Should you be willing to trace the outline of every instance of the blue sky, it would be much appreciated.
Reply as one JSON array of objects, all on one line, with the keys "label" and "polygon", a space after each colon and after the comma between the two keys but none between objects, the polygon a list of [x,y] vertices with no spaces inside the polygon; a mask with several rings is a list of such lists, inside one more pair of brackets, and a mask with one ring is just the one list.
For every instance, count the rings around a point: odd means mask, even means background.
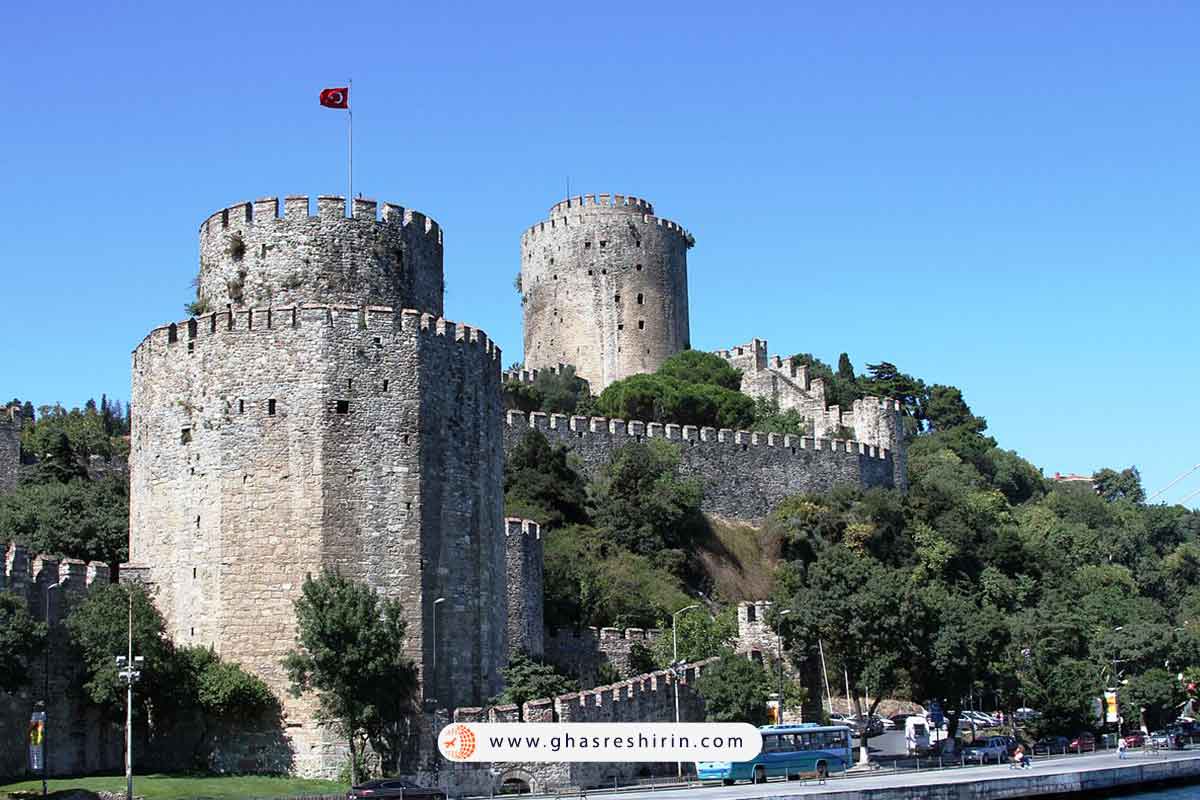
[{"label": "blue sky", "polygon": [[[101,392],[128,397],[130,351],[150,328],[181,316],[198,263],[196,229],[208,213],[235,202],[268,195],[342,193],[345,185],[344,117],[316,105],[318,89],[354,78],[356,192],[423,210],[446,228],[447,316],[482,327],[502,345],[507,363],[521,358],[520,311],[511,282],[519,267],[519,238],[566,190],[642,195],[695,234],[690,273],[692,346],[712,350],[764,336],[774,353],[813,352],[831,362],[846,350],[857,367],[885,359],[928,381],[957,384],[1000,442],[1052,473],[1138,465],[1151,492],[1200,460],[1197,365],[1197,157],[1200,6],[1193,3],[877,3],[318,4],[259,2],[219,5],[21,4],[8,9],[0,59],[9,97],[0,109],[0,334],[5,344],[0,395],[73,405]],[[1164,496],[1175,501],[1200,488],[1199,471]]]}]

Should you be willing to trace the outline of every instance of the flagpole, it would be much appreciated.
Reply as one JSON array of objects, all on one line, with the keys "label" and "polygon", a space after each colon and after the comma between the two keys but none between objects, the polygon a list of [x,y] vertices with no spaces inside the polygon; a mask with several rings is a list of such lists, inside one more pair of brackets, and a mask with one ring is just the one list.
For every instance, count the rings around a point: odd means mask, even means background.
[{"label": "flagpole", "polygon": [[[348,120],[348,191],[349,213],[353,217],[354,200],[353,189],[353,116],[349,101],[347,102]],[[352,80],[348,80],[348,96],[352,88]]]}]

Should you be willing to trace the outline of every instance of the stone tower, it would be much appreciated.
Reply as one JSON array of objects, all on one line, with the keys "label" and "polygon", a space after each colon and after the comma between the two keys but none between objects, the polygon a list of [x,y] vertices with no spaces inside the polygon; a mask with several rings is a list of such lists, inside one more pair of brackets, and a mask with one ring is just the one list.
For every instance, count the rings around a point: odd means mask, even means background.
[{"label": "stone tower", "polygon": [[542,658],[544,650],[544,571],[543,548],[539,523],[529,520],[506,518],[507,561],[508,643],[511,652],[522,651],[535,658]]},{"label": "stone tower", "polygon": [[612,382],[635,374],[653,372],[670,356],[689,347],[687,252],[694,240],[680,225],[655,216],[651,203],[631,196],[602,194],[571,198],[552,206],[548,219],[527,230],[522,236],[520,286],[524,311],[524,363],[529,370],[571,363],[597,394]]},{"label": "stone tower", "polygon": [[499,349],[478,329],[442,319],[442,234],[436,223],[419,213],[356,198],[349,219],[341,197],[318,197],[315,217],[306,197],[287,197],[282,206],[274,199],[236,205],[211,216],[200,228],[199,299],[205,315],[154,329],[133,352],[131,456],[131,563],[147,569],[171,636],[177,643],[206,645],[262,676],[283,700],[298,773],[332,775],[345,763],[343,745],[313,723],[313,700],[290,698],[280,659],[295,643],[294,603],[306,575],[335,569],[402,601],[408,621],[406,652],[420,667],[423,699],[447,707],[479,704],[500,689],[499,671],[506,661],[505,526],[502,511],[502,452]]},{"label": "stone tower", "polygon": [[0,495],[14,488],[17,484],[21,450],[20,443],[20,433],[23,419],[21,407],[17,406],[0,407]]}]

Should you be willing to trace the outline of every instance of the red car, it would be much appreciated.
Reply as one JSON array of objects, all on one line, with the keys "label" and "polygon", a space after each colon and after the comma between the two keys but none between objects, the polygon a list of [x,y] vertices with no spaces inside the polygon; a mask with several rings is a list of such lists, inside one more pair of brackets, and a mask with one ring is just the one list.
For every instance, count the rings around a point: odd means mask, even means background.
[{"label": "red car", "polygon": [[1123,736],[1126,747],[1131,748],[1139,748],[1144,746],[1145,742],[1145,737],[1143,733],[1139,731]]},{"label": "red car", "polygon": [[1073,752],[1082,752],[1095,751],[1096,747],[1096,740],[1094,735],[1089,732],[1083,732],[1073,739],[1069,744],[1068,749]]}]

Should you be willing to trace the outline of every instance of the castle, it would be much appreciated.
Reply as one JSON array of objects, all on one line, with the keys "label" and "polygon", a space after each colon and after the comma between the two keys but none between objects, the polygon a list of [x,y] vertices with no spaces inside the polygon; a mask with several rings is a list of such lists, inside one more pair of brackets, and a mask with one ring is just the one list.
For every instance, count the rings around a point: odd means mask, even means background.
[{"label": "castle", "polygon": [[[536,522],[503,518],[503,454],[532,429],[572,449],[585,469],[595,475],[624,443],[660,438],[679,446],[681,470],[705,484],[705,510],[737,519],[760,519],[787,495],[845,484],[903,487],[905,454],[896,402],[867,397],[848,409],[826,408],[824,386],[802,367],[767,357],[763,341],[719,353],[743,373],[742,391],[798,410],[811,421],[811,435],[797,436],[643,422],[502,411],[501,351],[481,330],[443,318],[443,232],[437,223],[417,211],[361,199],[326,196],[260,200],[223,208],[202,223],[196,316],[154,328],[132,353],[130,573],[149,580],[174,641],[207,646],[261,676],[283,700],[291,766],[304,775],[334,775],[344,763],[344,745],[315,724],[313,700],[289,696],[281,658],[295,643],[294,601],[306,576],[329,568],[402,601],[407,623],[406,655],[419,666],[422,706],[473,719],[501,688],[500,671],[516,649],[597,669],[597,653],[624,670],[638,633],[599,632],[594,647],[543,631],[542,537]],[[657,217],[646,200],[622,195],[589,195],[561,201],[520,239],[526,362],[509,380],[532,380],[537,371],[571,363],[595,391],[632,374],[651,371],[689,345],[687,254],[694,240],[680,225]],[[636,676],[599,694],[539,701],[534,718],[577,718],[583,708],[611,708],[616,717],[669,711],[667,687],[694,680],[700,666],[686,676]],[[0,491],[16,481],[20,416],[0,417]],[[262,751],[234,764],[280,764]],[[9,554],[9,573],[27,573]],[[687,692],[685,709],[700,702]]]}]

